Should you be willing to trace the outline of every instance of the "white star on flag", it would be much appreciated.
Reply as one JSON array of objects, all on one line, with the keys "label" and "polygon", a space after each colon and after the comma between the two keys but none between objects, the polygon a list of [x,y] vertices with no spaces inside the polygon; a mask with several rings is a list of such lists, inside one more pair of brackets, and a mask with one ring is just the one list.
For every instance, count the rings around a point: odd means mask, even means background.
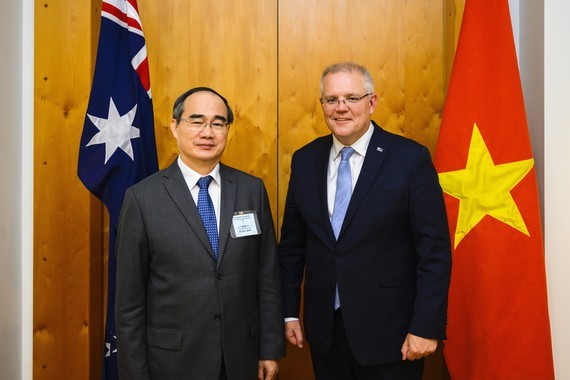
[{"label": "white star on flag", "polygon": [[134,156],[131,139],[140,138],[140,130],[132,126],[136,113],[137,105],[124,115],[120,115],[114,103],[112,98],[110,98],[110,104],[107,119],[101,118],[88,114],[87,115],[91,121],[99,130],[93,137],[86,146],[101,144],[105,144],[105,165],[119,147],[134,161]]},{"label": "white star on flag", "polygon": [[[112,353],[113,354],[117,353],[117,349],[116,347],[112,350],[111,351],[112,344],[107,342],[105,344],[107,350],[105,354],[105,357],[110,357]],[[113,337],[116,341],[116,337],[114,334]],[[114,344],[113,346],[115,346]]]}]

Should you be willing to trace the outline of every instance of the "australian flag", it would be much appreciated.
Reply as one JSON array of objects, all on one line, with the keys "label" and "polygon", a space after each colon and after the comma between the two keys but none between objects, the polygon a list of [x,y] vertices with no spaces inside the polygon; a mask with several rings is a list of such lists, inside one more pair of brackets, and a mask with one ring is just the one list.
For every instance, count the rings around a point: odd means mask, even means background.
[{"label": "australian flag", "polygon": [[79,150],[78,176],[87,188],[106,205],[110,216],[108,275],[108,289],[103,378],[109,380],[118,379],[117,366],[115,320],[115,276],[116,272],[115,243],[119,215],[126,189],[151,174],[158,170],[158,166],[154,131],[153,114],[146,45],[136,0],[103,0],[102,4],[100,33],[94,77]]}]

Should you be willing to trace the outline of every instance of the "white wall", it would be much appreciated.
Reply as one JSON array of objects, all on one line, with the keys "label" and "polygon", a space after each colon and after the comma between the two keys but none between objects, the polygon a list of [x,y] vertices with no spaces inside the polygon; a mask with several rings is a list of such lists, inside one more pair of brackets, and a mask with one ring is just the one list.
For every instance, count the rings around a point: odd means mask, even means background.
[{"label": "white wall", "polygon": [[570,307],[570,160],[567,145],[570,140],[570,124],[568,111],[570,111],[570,96],[568,92],[570,85],[570,51],[568,43],[570,36],[570,2],[557,0],[509,0],[518,55],[530,133],[536,165],[543,220],[549,303],[555,371],[557,379],[570,379]]},{"label": "white wall", "polygon": [[22,203],[21,193],[22,183],[22,175],[20,171],[21,122],[22,74],[21,66],[22,56],[22,37],[18,25],[21,18],[21,6],[16,0],[12,0],[4,5],[6,12],[0,12],[0,26],[1,30],[0,51],[10,53],[2,55],[9,58],[0,60],[0,71],[4,74],[0,75],[0,113],[3,125],[0,126],[0,150],[4,159],[0,167],[0,236],[0,304],[0,353],[0,367],[5,371],[7,378],[20,378],[21,353],[22,309],[21,296],[22,292],[21,253],[21,246],[20,242],[22,213],[20,207]]},{"label": "white wall", "polygon": [[0,376],[4,379],[31,379],[32,367],[32,286],[33,264],[32,260],[33,240],[33,160],[33,0],[3,0],[0,15],[0,49],[3,57],[0,61],[0,111],[1,118],[0,135],[0,150],[3,159],[0,168],[0,351]]},{"label": "white wall", "polygon": [[[557,379],[570,379],[570,199],[570,79],[570,2],[563,0],[544,0],[544,153],[544,206],[545,242],[549,292],[549,301],[553,338],[555,366]],[[529,3],[537,0],[528,0]]]},{"label": "white wall", "polygon": [[[34,234],[33,230],[34,196],[34,74],[34,24],[35,16],[33,0],[21,0],[22,5],[21,24],[22,38],[23,42],[22,59],[22,126],[21,132],[22,138],[21,156],[22,184],[21,188],[22,194],[21,246],[22,300],[22,322],[21,330],[22,347],[21,380],[32,380],[33,376],[33,259]],[[20,0],[10,0],[18,2]]]},{"label": "white wall", "polygon": [[521,2],[517,9],[517,22],[512,22],[519,28],[518,32],[519,58],[520,69],[530,134],[537,171],[537,176],[541,205],[542,214],[544,217],[544,3],[540,0],[513,0]]},{"label": "white wall", "polygon": [[570,124],[568,112],[570,108],[570,96],[567,91],[570,86],[570,50],[567,45],[570,34],[570,3],[566,1],[550,0],[510,0],[515,36],[518,47],[520,68],[530,132],[536,164],[539,189],[543,214],[549,302],[556,379],[570,379],[570,310],[570,205],[570,162],[567,145],[570,140]]}]

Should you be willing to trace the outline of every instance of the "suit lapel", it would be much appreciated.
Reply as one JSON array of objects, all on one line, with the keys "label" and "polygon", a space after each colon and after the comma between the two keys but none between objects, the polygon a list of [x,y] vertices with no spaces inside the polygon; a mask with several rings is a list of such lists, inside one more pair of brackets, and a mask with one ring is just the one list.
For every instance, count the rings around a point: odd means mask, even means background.
[{"label": "suit lapel", "polygon": [[339,240],[342,236],[344,231],[351,221],[359,207],[372,185],[376,182],[377,174],[380,169],[388,151],[389,145],[388,135],[377,125],[373,121],[374,131],[366,153],[365,159],[349,204],[345,218],[339,236]]},{"label": "suit lapel", "polygon": [[180,169],[176,161],[164,171],[165,180],[164,185],[168,194],[176,205],[195,234],[207,250],[213,259],[216,259],[201,218],[196,205]]},{"label": "suit lapel", "polygon": [[235,208],[235,204],[237,195],[237,188],[236,179],[231,169],[220,163],[221,193],[220,220],[219,234],[218,262],[218,268],[222,260],[225,252],[225,248],[229,238],[231,225]]}]

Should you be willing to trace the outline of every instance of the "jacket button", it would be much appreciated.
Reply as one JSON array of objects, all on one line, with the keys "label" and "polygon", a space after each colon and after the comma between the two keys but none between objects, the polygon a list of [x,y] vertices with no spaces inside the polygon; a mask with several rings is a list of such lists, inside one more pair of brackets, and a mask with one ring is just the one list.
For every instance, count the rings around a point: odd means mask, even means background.
[{"label": "jacket button", "polygon": [[217,275],[217,279],[220,280],[222,280],[223,276],[223,274],[222,273],[218,273]]},{"label": "jacket button", "polygon": [[215,314],[213,318],[214,318],[215,321],[220,321],[222,318],[223,317],[219,314]]}]

